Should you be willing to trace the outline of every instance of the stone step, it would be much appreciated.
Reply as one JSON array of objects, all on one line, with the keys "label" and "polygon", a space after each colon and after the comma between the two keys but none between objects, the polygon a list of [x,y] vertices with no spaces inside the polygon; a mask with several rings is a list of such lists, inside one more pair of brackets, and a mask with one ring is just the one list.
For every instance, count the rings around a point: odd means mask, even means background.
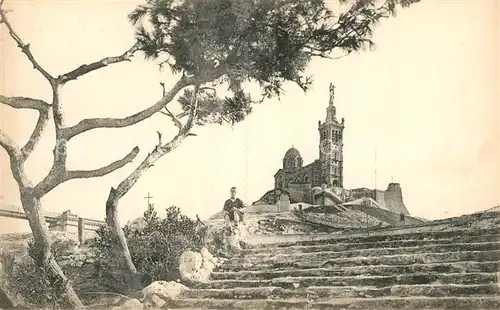
[{"label": "stone step", "polygon": [[250,288],[270,286],[284,288],[301,288],[315,286],[369,286],[380,287],[392,285],[400,285],[433,284],[461,284],[465,285],[480,284],[493,284],[497,283],[497,273],[414,273],[412,274],[398,274],[383,276],[342,276],[320,277],[316,276],[310,277],[297,276],[287,277],[278,277],[273,279],[263,280],[212,280],[207,283],[200,283],[195,288],[212,289]]},{"label": "stone step", "polygon": [[375,257],[357,257],[326,259],[321,257],[317,259],[313,257],[305,259],[290,257],[281,262],[274,262],[263,264],[257,264],[247,261],[240,263],[228,262],[218,267],[216,271],[230,271],[274,269],[293,268],[302,269],[332,267],[344,267],[368,265],[405,265],[452,262],[469,261],[496,261],[500,260],[500,250],[495,250],[491,251],[468,251],[456,252],[434,253],[411,254],[386,255]]},{"label": "stone step", "polygon": [[167,309],[177,308],[180,309],[286,309],[374,309],[396,309],[400,310],[411,309],[465,309],[469,310],[474,309],[500,309],[500,298],[496,296],[485,296],[483,297],[411,297],[403,298],[399,297],[379,298],[344,298],[314,301],[301,299],[295,300],[276,300],[270,299],[248,300],[224,299],[182,299],[172,300],[166,303],[162,308]]},{"label": "stone step", "polygon": [[182,294],[181,298],[233,299],[253,299],[276,298],[286,299],[290,298],[294,299],[299,298],[313,299],[344,298],[364,297],[369,298],[390,296],[395,297],[425,296],[428,297],[441,297],[452,296],[457,297],[477,295],[500,295],[500,287],[495,284],[466,285],[434,284],[432,285],[397,285],[381,287],[365,286],[356,286],[334,287],[311,286],[306,288],[294,288],[290,289],[272,286],[252,288],[212,289],[193,289],[186,291]]},{"label": "stone step", "polygon": [[500,235],[496,234],[491,235],[471,236],[460,236],[451,238],[439,239],[409,240],[386,241],[374,243],[375,242],[360,242],[356,243],[348,242],[342,242],[333,244],[311,245],[298,245],[286,247],[266,247],[245,249],[241,252],[245,255],[257,255],[261,254],[265,255],[271,252],[277,254],[309,253],[314,252],[339,251],[350,250],[356,250],[367,249],[375,247],[380,248],[389,248],[408,247],[432,245],[444,244],[465,243],[490,242],[496,242],[500,241]]},{"label": "stone step", "polygon": [[263,248],[282,247],[297,246],[301,245],[305,246],[329,244],[336,244],[342,242],[356,243],[369,242],[379,242],[390,241],[407,240],[444,239],[458,237],[464,237],[488,235],[496,235],[500,234],[500,227],[494,227],[496,228],[480,229],[449,229],[442,231],[403,232],[393,231],[387,231],[375,232],[368,234],[353,234],[349,233],[337,235],[333,235],[329,238],[314,240],[297,241],[251,245],[250,248],[258,249]]},{"label": "stone step", "polygon": [[328,260],[326,259],[378,256],[390,255],[407,254],[437,253],[465,251],[485,251],[500,250],[500,242],[484,242],[480,243],[457,243],[449,244],[427,245],[408,247],[385,248],[381,247],[357,250],[331,251],[303,253],[277,254],[270,253],[266,254],[247,254],[240,257],[231,258],[228,262],[230,264],[241,264],[245,263],[262,264],[269,264],[278,262],[295,261]]},{"label": "stone step", "polygon": [[344,276],[358,276],[362,275],[367,276],[374,276],[395,275],[421,273],[488,273],[500,271],[500,261],[485,262],[465,261],[460,262],[442,263],[403,265],[378,265],[349,267],[327,268],[296,269],[274,270],[264,270],[248,271],[246,270],[234,272],[229,271],[223,272],[213,272],[210,277],[214,280],[262,280],[286,277],[321,277]]},{"label": "stone step", "polygon": [[328,268],[295,269],[275,270],[240,271],[234,272],[229,271],[223,272],[213,272],[211,278],[215,280],[261,280],[285,277],[320,277],[343,276],[357,276],[361,275],[370,276],[397,275],[419,273],[488,273],[500,271],[500,261],[485,262],[463,261],[464,262],[441,263],[402,265],[383,265],[361,266],[350,267]]}]

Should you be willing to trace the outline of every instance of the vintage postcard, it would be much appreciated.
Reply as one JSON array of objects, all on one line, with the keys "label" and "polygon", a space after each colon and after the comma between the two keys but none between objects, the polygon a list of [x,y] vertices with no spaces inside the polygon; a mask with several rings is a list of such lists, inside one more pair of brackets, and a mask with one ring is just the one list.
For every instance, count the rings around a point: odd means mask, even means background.
[{"label": "vintage postcard", "polygon": [[500,309],[500,106],[500,0],[0,0],[0,309]]}]

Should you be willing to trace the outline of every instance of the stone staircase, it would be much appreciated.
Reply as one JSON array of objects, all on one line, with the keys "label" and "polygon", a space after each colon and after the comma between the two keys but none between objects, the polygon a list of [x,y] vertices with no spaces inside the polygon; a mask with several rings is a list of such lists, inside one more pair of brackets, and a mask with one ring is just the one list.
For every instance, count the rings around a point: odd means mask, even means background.
[{"label": "stone staircase", "polygon": [[256,245],[244,250],[241,256],[230,259],[213,273],[211,281],[183,293],[180,299],[174,300],[164,306],[170,309],[384,309],[500,309],[500,287],[497,283],[500,275],[500,227],[471,230],[462,229],[427,232],[406,232],[348,237],[261,245]]}]

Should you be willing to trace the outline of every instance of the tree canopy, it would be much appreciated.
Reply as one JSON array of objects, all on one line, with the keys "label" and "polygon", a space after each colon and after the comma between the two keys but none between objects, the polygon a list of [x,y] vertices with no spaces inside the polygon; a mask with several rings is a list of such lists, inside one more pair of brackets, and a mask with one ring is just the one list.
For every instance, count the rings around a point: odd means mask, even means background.
[{"label": "tree canopy", "polygon": [[[200,90],[198,101],[198,123],[215,122],[220,123],[224,121],[234,123],[242,120],[251,110],[251,103],[283,94],[283,83],[293,82],[306,91],[312,82],[312,77],[305,74],[307,67],[313,56],[328,58],[335,50],[347,54],[373,47],[372,35],[373,29],[381,19],[394,15],[398,5],[405,7],[420,0],[388,0],[384,2],[368,0],[339,0],[343,12],[334,12],[328,8],[324,0],[219,0],[215,1],[193,0],[176,1],[172,0],[147,0],[145,4],[138,6],[129,16],[129,20],[137,27],[136,36],[139,46],[147,58],[161,59],[163,65],[168,65],[174,72],[201,77],[211,75],[215,85],[227,84],[232,97],[219,98],[212,90]],[[257,83],[263,92],[261,98],[252,98],[244,89],[244,83]],[[180,101],[185,112],[190,109],[189,102],[193,92],[186,90]]]}]

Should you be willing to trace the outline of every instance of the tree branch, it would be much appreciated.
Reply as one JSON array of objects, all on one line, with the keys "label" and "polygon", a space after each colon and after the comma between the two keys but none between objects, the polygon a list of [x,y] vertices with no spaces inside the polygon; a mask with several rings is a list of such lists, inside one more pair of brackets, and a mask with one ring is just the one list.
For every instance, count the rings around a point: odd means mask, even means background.
[{"label": "tree branch", "polygon": [[173,139],[169,142],[163,145],[157,145],[154,149],[134,171],[125,179],[120,183],[114,192],[114,198],[116,202],[128,192],[146,170],[153,166],[154,163],[164,155],[177,147],[188,134],[194,123],[194,120],[196,116],[198,104],[197,95],[199,86],[196,83],[195,90],[192,100],[192,107],[190,110],[190,116],[187,122]]},{"label": "tree branch", "polygon": [[166,96],[166,92],[165,83],[161,82],[160,83],[160,84],[162,88],[162,97],[165,97]]},{"label": "tree branch", "polygon": [[132,47],[127,50],[126,52],[119,56],[113,56],[104,58],[98,61],[94,62],[90,64],[84,64],[77,68],[69,72],[59,76],[56,81],[60,84],[64,84],[71,80],[75,80],[79,77],[91,72],[107,66],[113,64],[125,61],[130,61],[130,59],[133,55],[139,48],[139,43],[135,43]]},{"label": "tree branch", "polygon": [[45,109],[50,108],[50,104],[42,100],[24,97],[8,97],[1,95],[0,96],[0,102],[5,104],[13,108],[20,109],[35,109],[40,111],[41,110]]},{"label": "tree branch", "polygon": [[[167,106],[164,107],[165,111],[159,111],[160,113],[165,115],[171,118],[175,125],[175,126],[179,128],[179,130],[182,129],[182,124],[176,116],[169,110]],[[166,93],[165,88],[165,84],[161,82],[160,81],[160,86],[161,84],[163,92],[163,96],[164,98]],[[161,146],[161,141],[160,144]]]},{"label": "tree branch", "polygon": [[89,178],[100,177],[108,174],[120,168],[133,161],[139,152],[139,148],[135,147],[132,151],[123,158],[112,163],[108,165],[97,169],[91,170],[82,170],[68,171],[66,174],[65,180],[80,178]]},{"label": "tree branch", "polygon": [[43,132],[45,129],[48,123],[50,115],[50,108],[47,108],[39,110],[39,115],[37,123],[30,137],[26,143],[21,150],[25,160],[33,151],[40,140]]},{"label": "tree branch", "polygon": [[198,105],[199,103],[198,98],[198,94],[200,86],[201,85],[197,84],[196,83],[191,104],[191,107],[189,111],[189,115],[188,119],[186,123],[181,130],[180,129],[179,135],[183,135],[185,137],[189,132],[193,126],[194,125],[194,121],[196,117],[198,110]]},{"label": "tree branch", "polygon": [[20,109],[34,109],[38,111],[39,115],[37,123],[29,139],[25,145],[21,148],[22,158],[22,162],[29,156],[36,146],[41,138],[41,136],[48,122],[50,114],[50,105],[42,100],[30,98],[22,97],[7,97],[0,94],[0,102],[1,102],[13,108]]},{"label": "tree branch", "polygon": [[161,113],[170,117],[174,123],[176,127],[178,127],[180,131],[183,127],[183,125],[177,117],[177,116],[172,113],[168,108],[166,105],[165,109],[165,113],[164,111],[161,111]]},{"label": "tree branch", "polygon": [[185,111],[183,112],[182,112],[176,115],[176,118],[179,119],[184,118],[184,117],[189,115],[189,112]]},{"label": "tree branch", "polygon": [[1,146],[5,149],[8,154],[12,163],[13,160],[17,160],[19,161],[22,156],[21,150],[17,144],[1,129],[0,130],[0,146]]},{"label": "tree branch", "polygon": [[53,94],[52,109],[53,119],[55,127],[56,145],[53,151],[53,155],[54,157],[52,170],[57,171],[66,169],[67,149],[67,144],[68,140],[64,137],[63,133],[64,127],[64,120],[60,103],[59,86],[58,84],[55,84],[52,89],[53,89]]},{"label": "tree branch", "polygon": [[18,145],[0,128],[0,145],[6,150],[8,155],[9,155],[11,171],[14,178],[20,188],[27,187],[31,187],[31,182],[28,180],[24,171],[23,163],[23,155]]},{"label": "tree branch", "polygon": [[[55,80],[37,61],[33,55],[30,50],[30,44],[25,44],[22,40],[14,30],[8,19],[7,20],[6,12],[0,9],[0,16],[1,18],[0,23],[4,23],[6,26],[12,39],[16,42],[18,46],[21,50],[27,57],[32,64],[34,68],[38,71],[48,80],[51,85],[54,85]],[[0,1],[0,6],[2,4]]]},{"label": "tree branch", "polygon": [[[118,128],[132,125],[146,119],[163,108],[174,98],[177,93],[185,87],[196,83],[198,92],[198,85],[207,80],[212,80],[220,76],[224,71],[223,67],[219,66],[213,70],[211,74],[207,74],[200,80],[190,77],[183,76],[166,95],[166,96],[152,106],[131,116],[122,119],[112,118],[101,118],[87,119],[80,121],[77,125],[70,127],[62,127],[62,116],[59,109],[58,94],[58,84],[56,83],[53,88],[53,116],[56,127],[56,146],[54,150],[54,159],[52,167],[46,177],[35,186],[33,193],[36,197],[41,197],[67,179],[66,158],[66,146],[68,141],[76,135],[89,130],[97,128]],[[151,160],[155,161],[164,154],[168,152],[179,145],[183,138],[187,136],[194,120],[188,121],[189,127],[184,126],[177,136],[170,142],[165,145],[156,147],[157,152],[154,152],[155,156],[146,158],[147,162]],[[196,113],[195,109],[192,113]],[[196,105],[198,100],[195,100]]]},{"label": "tree branch", "polygon": [[153,105],[146,109],[124,118],[98,118],[84,119],[74,126],[63,128],[61,130],[61,137],[68,141],[75,136],[84,132],[98,128],[121,128],[131,126],[148,118],[158,112],[174,99],[177,94],[184,88],[197,83],[202,84],[220,77],[224,73],[227,68],[227,63],[223,63],[209,72],[203,75],[203,77],[195,80],[195,77],[187,77],[183,75],[171,89],[167,92],[166,92],[164,97]]},{"label": "tree branch", "polygon": [[[57,79],[50,75],[37,61],[31,52],[29,44],[25,44],[13,28],[7,18],[5,11],[0,10],[0,23],[5,23],[8,29],[10,35],[14,40],[33,65],[34,68],[38,71],[49,81],[52,86],[56,84],[62,85],[81,76],[112,64],[130,60],[134,53],[138,51],[140,46],[137,41],[135,44],[122,54],[118,56],[114,56],[106,57],[98,61],[88,64],[84,64],[69,72],[58,76]],[[4,2],[0,1],[0,6]]]},{"label": "tree branch", "polygon": [[[178,125],[179,131],[177,135],[169,142],[163,145],[158,145],[155,149],[150,155],[157,156],[155,160],[151,162],[151,164],[165,154],[176,148],[188,135],[194,124],[198,110],[198,100],[199,84],[197,83],[194,90],[190,108],[189,111],[189,116],[186,124],[182,125],[182,124],[175,115],[171,114],[179,123]],[[157,155],[154,153],[158,153]]]},{"label": "tree branch", "polygon": [[131,152],[121,159],[100,168],[92,170],[79,170],[67,171],[65,166],[54,165],[46,177],[34,187],[33,194],[37,197],[41,197],[62,183],[71,179],[100,177],[109,174],[133,161],[139,152],[139,148],[135,147]]},{"label": "tree branch", "polygon": [[189,80],[185,78],[181,78],[163,98],[153,105],[144,110],[124,118],[96,118],[84,119],[74,126],[65,128],[62,131],[62,135],[66,140],[70,140],[73,137],[81,133],[98,128],[120,128],[130,126],[148,118],[159,111],[171,101],[172,101],[179,91],[190,84]]}]

